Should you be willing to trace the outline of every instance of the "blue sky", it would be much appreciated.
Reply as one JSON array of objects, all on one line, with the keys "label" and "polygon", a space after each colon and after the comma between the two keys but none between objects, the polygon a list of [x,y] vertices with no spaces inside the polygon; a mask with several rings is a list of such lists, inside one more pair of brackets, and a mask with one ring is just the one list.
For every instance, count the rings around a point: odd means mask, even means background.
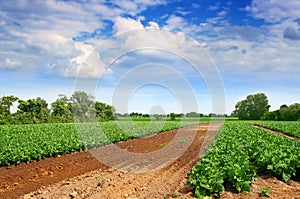
[{"label": "blue sky", "polygon": [[119,112],[136,111],[148,113],[157,111],[162,113],[198,111],[203,113],[218,112],[231,114],[237,101],[245,98],[248,94],[263,92],[268,96],[272,111],[278,109],[280,105],[299,102],[300,84],[299,74],[300,30],[300,4],[298,0],[283,1],[275,0],[216,1],[200,0],[196,1],[186,0],[169,1],[163,0],[117,0],[113,1],[99,0],[47,0],[43,1],[31,0],[0,1],[0,95],[15,95],[23,99],[35,98],[39,96],[51,103],[62,93],[70,96],[75,90],[84,89],[94,95],[97,99],[114,105]]}]

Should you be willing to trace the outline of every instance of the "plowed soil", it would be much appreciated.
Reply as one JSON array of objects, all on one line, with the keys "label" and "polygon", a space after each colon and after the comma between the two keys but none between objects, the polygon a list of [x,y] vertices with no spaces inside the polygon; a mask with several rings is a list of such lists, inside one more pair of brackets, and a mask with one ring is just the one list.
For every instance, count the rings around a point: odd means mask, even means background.
[{"label": "plowed soil", "polygon": [[[110,198],[171,198],[175,197],[182,198],[193,198],[192,192],[193,188],[185,184],[187,177],[187,173],[196,163],[199,159],[200,150],[203,143],[212,140],[210,139],[221,125],[217,125],[207,133],[208,126],[202,125],[182,128],[180,137],[177,130],[160,133],[152,136],[119,143],[116,145],[121,149],[128,152],[145,155],[135,161],[141,164],[131,164],[127,157],[120,158],[124,164],[120,164],[117,159],[113,169],[107,166],[95,158],[101,148],[89,151],[84,151],[53,158],[49,158],[31,163],[14,166],[8,169],[4,168],[0,168],[0,198]],[[271,198],[296,198],[300,199],[300,186],[299,179],[291,180],[287,183],[282,182],[273,177],[267,176],[262,176],[256,181],[252,183],[253,191],[252,196],[247,193],[237,194],[230,192],[225,193],[221,198],[259,198],[263,188],[270,188],[270,192]],[[157,158],[149,159],[147,155],[153,153]],[[162,151],[163,157],[154,153]],[[179,152],[175,159],[172,155],[179,151]],[[174,158],[170,162],[170,157]],[[104,152],[106,148],[102,148]],[[132,167],[136,169],[131,170]]]}]

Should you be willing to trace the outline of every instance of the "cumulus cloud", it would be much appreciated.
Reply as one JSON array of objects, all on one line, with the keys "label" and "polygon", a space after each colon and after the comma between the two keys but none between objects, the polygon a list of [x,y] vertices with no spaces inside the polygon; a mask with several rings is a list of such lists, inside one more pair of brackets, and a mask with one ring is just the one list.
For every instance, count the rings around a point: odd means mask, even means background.
[{"label": "cumulus cloud", "polygon": [[174,30],[183,29],[188,25],[187,21],[183,18],[175,15],[171,15],[166,22],[167,25],[165,26],[167,29]]},{"label": "cumulus cloud", "polygon": [[296,0],[289,0],[288,2],[284,3],[280,0],[273,0],[269,1],[263,0],[252,0],[251,5],[247,6],[245,10],[251,13],[253,17],[261,19],[264,19],[265,21],[274,23],[282,21],[282,20],[290,17],[294,18],[299,16],[300,2],[300,1]]},{"label": "cumulus cloud", "polygon": [[[1,12],[0,13],[0,35],[2,39],[0,41],[0,70],[31,70],[39,67],[43,67],[50,72],[66,75],[74,74],[74,70],[68,70],[78,66],[81,62],[79,61],[86,53],[83,47],[78,47],[78,43],[90,34],[105,28],[106,20],[114,21],[119,16],[123,14],[130,14],[135,16],[149,6],[167,3],[163,0],[152,0],[132,1],[120,0],[112,1],[110,6],[103,1],[66,1],[46,0],[48,1],[26,0],[21,1],[15,0],[10,1],[0,1]],[[119,23],[117,31],[126,30],[126,28]],[[132,30],[134,24],[129,24],[134,21],[126,21]],[[139,25],[137,21],[135,25]]]},{"label": "cumulus cloud", "polygon": [[292,40],[300,40],[300,31],[295,29],[296,28],[291,27],[287,27],[284,32],[283,35],[284,38]]},{"label": "cumulus cloud", "polygon": [[258,28],[250,26],[246,25],[248,26],[236,26],[231,29],[238,34],[240,38],[247,40],[253,40],[258,38],[260,34],[260,30]]},{"label": "cumulus cloud", "polygon": [[140,21],[137,21],[131,18],[129,18],[117,17],[114,23],[113,30],[118,34],[123,32],[130,31],[134,30],[143,29],[143,26]]},{"label": "cumulus cloud", "polygon": [[299,25],[297,26],[300,26],[300,18],[298,18],[293,21],[295,22]]}]

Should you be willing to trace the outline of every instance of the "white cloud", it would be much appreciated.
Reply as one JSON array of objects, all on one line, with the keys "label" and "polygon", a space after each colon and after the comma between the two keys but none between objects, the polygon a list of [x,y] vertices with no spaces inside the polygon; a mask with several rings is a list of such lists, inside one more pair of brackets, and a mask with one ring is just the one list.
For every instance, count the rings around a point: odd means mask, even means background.
[{"label": "white cloud", "polygon": [[133,16],[135,16],[139,13],[143,11],[149,6],[153,6],[161,4],[166,4],[166,1],[164,0],[133,0],[135,1],[129,0],[113,0],[110,2],[117,6],[122,10],[124,14],[129,14]]},{"label": "white cloud", "polygon": [[200,5],[196,3],[192,3],[192,7],[196,9],[197,9],[201,7]]},{"label": "white cloud", "polygon": [[174,15],[171,15],[166,22],[166,28],[170,29],[171,30],[176,30],[180,29],[181,30],[185,28],[188,24],[184,18]]},{"label": "white cloud", "polygon": [[[86,54],[83,48],[78,48],[78,44],[71,39],[82,31],[91,33],[98,29],[104,28],[105,24],[105,20],[114,20],[119,16],[123,14],[129,14],[136,15],[150,6],[161,4],[166,2],[159,0],[128,1],[122,0],[112,1],[113,6],[108,6],[105,1],[100,1],[92,0],[87,2],[73,1],[62,1],[50,0],[42,1],[32,0],[34,1],[26,0],[21,1],[15,0],[9,1],[1,1],[0,4],[1,9],[0,14],[0,34],[2,39],[0,41],[0,70],[30,70],[37,67],[49,67],[55,74],[64,71],[62,75],[71,74],[67,71],[75,65],[77,66],[81,57]],[[119,30],[126,30],[126,26],[118,25]],[[129,29],[134,27],[128,21]]]},{"label": "white cloud", "polygon": [[157,30],[159,30],[160,29],[158,24],[155,22],[150,21],[149,23],[148,21],[148,23],[150,27],[148,28],[153,28]]},{"label": "white cloud", "polygon": [[136,30],[141,29],[143,29],[143,26],[140,21],[137,21],[131,18],[116,17],[113,28],[114,32],[117,34],[128,31]]},{"label": "white cloud", "polygon": [[245,9],[246,11],[251,12],[252,16],[256,18],[264,19],[265,21],[274,23],[275,22],[279,22],[286,18],[298,18],[300,14],[299,12],[300,8],[300,1],[296,0],[290,0],[287,2],[282,2],[282,0],[273,0],[269,1],[263,0],[253,0],[250,6],[247,6]]},{"label": "white cloud", "polygon": [[208,10],[212,11],[216,11],[216,10],[220,9],[220,2],[218,2],[213,5],[208,6],[207,9]]}]

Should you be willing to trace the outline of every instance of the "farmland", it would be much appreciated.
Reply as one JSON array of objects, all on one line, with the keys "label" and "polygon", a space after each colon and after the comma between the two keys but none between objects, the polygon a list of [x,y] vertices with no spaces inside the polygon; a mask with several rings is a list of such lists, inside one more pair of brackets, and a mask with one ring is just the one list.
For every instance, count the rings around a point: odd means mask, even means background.
[{"label": "farmland", "polygon": [[141,121],[133,123],[126,121],[96,123],[76,124],[50,124],[28,125],[14,125],[0,126],[0,150],[0,166],[8,166],[12,164],[17,164],[21,162],[28,162],[45,158],[87,149],[130,139],[144,136],[185,126],[197,123],[197,121],[167,121],[166,122],[160,121],[148,122],[150,121]]},{"label": "farmland", "polygon": [[190,177],[188,182],[196,187],[195,192],[196,197],[200,198],[206,196],[221,195],[225,190],[224,184],[230,183],[238,192],[247,191],[251,193],[251,182],[257,179],[257,171],[269,173],[286,182],[292,177],[299,176],[300,160],[300,144],[284,137],[267,132],[263,130],[254,128],[247,123],[237,122],[227,122],[223,127],[218,137],[205,154],[190,173]]},{"label": "farmland", "polygon": [[293,122],[295,121],[276,121],[278,122],[270,121],[260,121],[258,122],[254,122],[254,124],[260,126],[265,127],[269,129],[285,133],[285,134],[296,137],[296,138],[300,138],[300,123],[299,121]]},{"label": "farmland", "polygon": [[[94,171],[90,178],[80,177],[72,183],[84,190],[86,186],[97,187],[99,182],[103,183],[109,179],[115,179],[113,182],[106,184],[101,184],[101,196],[96,194],[96,188],[91,188],[92,197],[108,197],[112,196],[121,197],[130,189],[139,190],[146,186],[153,187],[143,194],[144,192],[134,191],[135,196],[148,197],[150,193],[160,197],[162,193],[156,193],[155,190],[163,190],[166,195],[178,192],[178,186],[185,187],[184,182],[188,181],[195,189],[190,189],[189,194],[180,193],[183,196],[192,197],[192,192],[196,197],[224,195],[228,194],[228,186],[238,192],[247,191],[254,194],[253,199],[261,192],[261,187],[253,189],[253,184],[261,183],[262,179],[259,177],[262,173],[277,177],[283,183],[299,177],[300,153],[300,144],[281,136],[253,127],[252,123],[263,123],[255,121],[226,121],[220,130],[215,139],[198,162],[198,152],[206,135],[207,121],[203,121],[198,128],[198,134],[187,151],[166,170],[160,170],[155,173],[143,174],[139,176],[110,170],[106,171],[107,167],[87,156],[85,149],[95,150],[93,148],[111,143],[115,143],[123,149],[137,153],[146,153],[160,149],[167,145],[173,138],[175,131],[167,131],[169,130],[198,123],[198,120],[176,121],[135,121],[123,120],[98,123],[72,124],[9,125],[1,127],[1,162],[3,166],[36,160],[41,160],[28,165],[34,172],[29,172],[26,164],[21,164],[2,171],[4,176],[11,171],[18,174],[14,182],[18,184],[26,183],[31,187],[37,186],[33,183],[40,178],[45,183],[57,183],[66,178],[62,178],[61,171],[70,176],[84,174],[77,171],[81,167],[86,172],[100,167],[103,171]],[[66,188],[63,184],[58,187],[54,186],[52,191],[42,196],[49,197],[65,197],[72,192],[72,188]],[[0,188],[0,196],[2,190],[15,190],[18,186],[7,186],[2,184]],[[195,126],[185,128],[186,140],[191,136],[190,132]],[[117,187],[123,187],[121,191],[114,192],[110,187],[112,183]],[[74,154],[64,155],[53,159],[48,158],[75,151],[82,151]],[[158,184],[156,188],[141,179]],[[65,157],[72,158],[71,164],[66,162]],[[280,197],[280,191],[271,193]],[[49,175],[44,176],[43,166]],[[298,185],[297,183],[289,182],[293,187]],[[189,176],[185,181],[183,178],[189,172]],[[16,194],[24,193],[21,188]],[[161,183],[168,184],[164,189]],[[289,122],[280,122],[283,124],[293,124]],[[56,170],[61,166],[63,170]],[[28,180],[19,181],[19,178]],[[63,188],[70,191],[59,190]],[[142,160],[143,164],[149,163]],[[158,182],[153,176],[157,176]],[[175,177],[169,178],[170,174]],[[127,188],[123,188],[124,183]],[[39,194],[43,191],[33,194]]]}]

